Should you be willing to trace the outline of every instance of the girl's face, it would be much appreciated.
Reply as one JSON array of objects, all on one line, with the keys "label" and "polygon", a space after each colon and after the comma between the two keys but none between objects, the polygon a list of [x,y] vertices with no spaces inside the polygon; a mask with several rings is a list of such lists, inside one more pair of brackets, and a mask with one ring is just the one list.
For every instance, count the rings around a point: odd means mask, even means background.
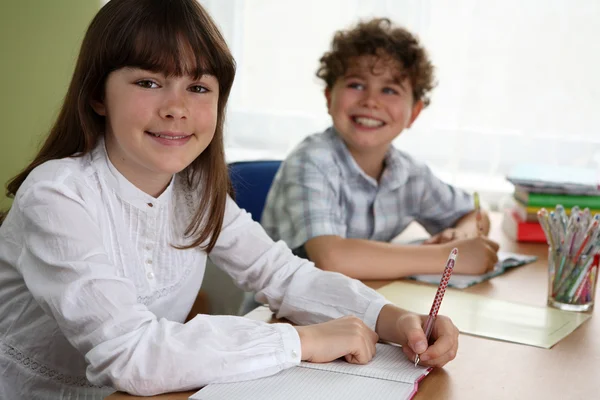
[{"label": "girl's face", "polygon": [[170,76],[135,68],[121,68],[109,74],[105,86],[104,99],[100,102],[94,102],[93,107],[97,113],[106,117],[106,147],[109,158],[116,168],[130,181],[140,189],[151,195],[156,196],[162,192],[174,174],[183,170],[206,149],[214,135],[217,123],[219,88],[218,81],[214,76],[205,74],[198,81],[188,76]]}]

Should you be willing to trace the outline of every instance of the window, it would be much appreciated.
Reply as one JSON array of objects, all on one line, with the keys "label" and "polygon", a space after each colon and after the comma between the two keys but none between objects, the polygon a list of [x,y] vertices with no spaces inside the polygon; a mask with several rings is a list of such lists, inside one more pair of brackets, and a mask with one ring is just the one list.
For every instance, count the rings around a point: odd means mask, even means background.
[{"label": "window", "polygon": [[228,159],[283,157],[307,135],[322,130],[331,124],[326,112],[322,84],[315,76],[319,58],[327,48],[335,30],[348,27],[360,19],[373,16],[386,16],[416,33],[430,52],[439,84],[432,94],[432,103],[421,115],[413,127],[398,138],[395,145],[427,163],[445,180],[469,190],[479,189],[485,199],[493,202],[513,189],[504,178],[512,166],[520,162],[566,163],[571,165],[600,167],[600,113],[595,109],[600,92],[600,23],[600,2],[593,0],[540,0],[536,1],[500,0],[482,2],[475,0],[455,0],[448,2],[425,0],[302,0],[201,0],[221,28],[238,64],[238,72],[229,105],[226,133]]}]

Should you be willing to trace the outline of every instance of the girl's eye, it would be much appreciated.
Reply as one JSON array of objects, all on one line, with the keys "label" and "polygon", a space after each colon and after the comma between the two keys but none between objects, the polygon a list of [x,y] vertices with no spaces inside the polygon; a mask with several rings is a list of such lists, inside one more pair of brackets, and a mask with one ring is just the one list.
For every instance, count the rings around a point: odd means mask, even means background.
[{"label": "girl's eye", "polygon": [[383,89],[383,93],[388,94],[399,94],[399,92],[394,89],[386,87],[386,88]]},{"label": "girl's eye", "polygon": [[349,88],[358,90],[362,90],[364,89],[364,85],[360,83],[354,82],[353,83],[349,83],[348,86]]},{"label": "girl's eye", "polygon": [[194,93],[205,93],[209,91],[206,87],[199,85],[194,85],[189,88],[190,91]]},{"label": "girl's eye", "polygon": [[141,80],[136,82],[137,85],[143,88],[151,89],[159,87],[157,86],[159,85],[150,80]]}]

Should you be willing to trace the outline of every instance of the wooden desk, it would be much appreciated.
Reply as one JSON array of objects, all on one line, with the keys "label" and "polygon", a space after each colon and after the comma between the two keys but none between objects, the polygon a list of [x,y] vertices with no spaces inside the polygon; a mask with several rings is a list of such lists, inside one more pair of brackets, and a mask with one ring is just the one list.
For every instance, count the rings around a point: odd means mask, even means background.
[{"label": "wooden desk", "polygon": [[[501,399],[595,399],[600,397],[600,383],[596,381],[600,366],[600,319],[594,316],[550,350],[470,336],[461,334],[457,358],[444,368],[434,370],[421,382],[415,399],[484,399],[488,400]],[[539,257],[537,262],[513,270],[493,279],[466,289],[466,292],[539,306],[546,306],[547,258],[545,245],[515,243],[507,239],[500,230],[500,215],[495,213],[492,217],[493,228],[490,236],[500,242],[502,250],[535,255]],[[171,400],[186,400],[194,391],[152,397],[152,399]],[[119,393],[109,396],[106,400],[131,400],[139,398]],[[376,289],[388,283],[384,281],[366,281],[367,285]],[[265,320],[270,320],[270,313],[264,313]]]}]

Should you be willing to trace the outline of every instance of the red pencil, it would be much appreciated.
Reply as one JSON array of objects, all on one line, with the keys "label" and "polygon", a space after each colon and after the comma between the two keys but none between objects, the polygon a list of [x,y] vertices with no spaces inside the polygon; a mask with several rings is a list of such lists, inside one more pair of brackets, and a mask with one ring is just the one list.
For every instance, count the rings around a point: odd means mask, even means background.
[{"label": "red pencil", "polygon": [[[432,331],[434,324],[449,281],[451,277],[458,253],[458,249],[453,247],[448,259],[439,285],[430,310],[429,315],[424,327],[425,334],[428,342]],[[419,363],[420,359],[418,353],[415,358],[415,366]]]}]

